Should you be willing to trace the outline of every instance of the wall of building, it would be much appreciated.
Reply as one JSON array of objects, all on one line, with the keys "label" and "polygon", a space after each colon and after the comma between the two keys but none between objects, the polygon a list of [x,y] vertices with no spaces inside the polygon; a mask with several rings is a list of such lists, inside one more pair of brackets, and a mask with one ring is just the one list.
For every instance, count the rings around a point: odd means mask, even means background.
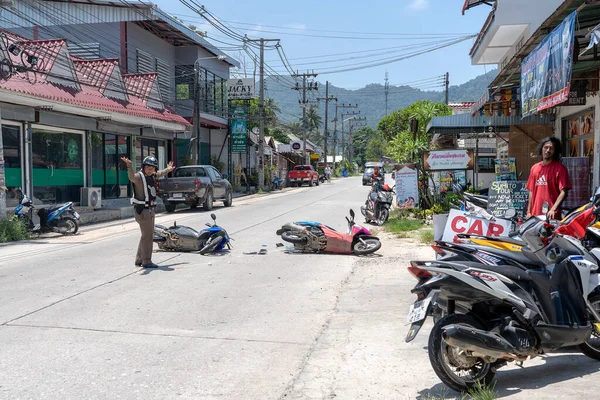
[{"label": "wall of building", "polygon": [[509,147],[508,156],[516,159],[517,176],[522,172],[521,180],[528,180],[530,167],[541,160],[537,152],[538,144],[540,140],[553,134],[553,125],[516,125],[510,127],[509,140]]},{"label": "wall of building", "polygon": [[[586,98],[586,105],[580,106],[556,107],[556,118],[554,128],[554,132],[555,136],[563,141],[563,147],[569,145],[564,142],[562,124],[563,120],[586,111],[594,113],[595,120],[593,124],[594,134],[594,159],[593,164],[598,167],[600,160],[600,96],[588,96]],[[598,187],[600,184],[600,175],[596,166],[593,170],[593,176],[592,187]]]}]

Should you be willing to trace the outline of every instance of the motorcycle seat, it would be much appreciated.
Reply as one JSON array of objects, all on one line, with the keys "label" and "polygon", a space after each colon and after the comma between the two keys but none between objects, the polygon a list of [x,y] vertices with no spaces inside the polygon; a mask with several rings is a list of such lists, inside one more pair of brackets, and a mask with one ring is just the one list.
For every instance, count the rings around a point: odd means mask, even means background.
[{"label": "motorcycle seat", "polygon": [[461,272],[471,268],[474,268],[488,271],[500,274],[514,281],[531,282],[532,280],[528,274],[522,269],[518,267],[507,265],[496,266],[494,265],[489,265],[476,262],[461,261],[456,263],[453,267]]}]

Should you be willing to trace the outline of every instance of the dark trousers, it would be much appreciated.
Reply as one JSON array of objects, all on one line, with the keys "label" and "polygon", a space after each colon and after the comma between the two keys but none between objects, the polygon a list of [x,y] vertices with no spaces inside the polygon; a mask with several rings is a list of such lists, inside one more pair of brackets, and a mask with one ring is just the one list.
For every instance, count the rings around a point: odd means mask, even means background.
[{"label": "dark trousers", "polygon": [[136,262],[142,261],[142,265],[146,265],[152,263],[153,235],[155,219],[155,208],[144,208],[141,214],[139,214],[134,210],[135,219],[139,226],[140,226],[141,236],[138,247],[136,257]]}]

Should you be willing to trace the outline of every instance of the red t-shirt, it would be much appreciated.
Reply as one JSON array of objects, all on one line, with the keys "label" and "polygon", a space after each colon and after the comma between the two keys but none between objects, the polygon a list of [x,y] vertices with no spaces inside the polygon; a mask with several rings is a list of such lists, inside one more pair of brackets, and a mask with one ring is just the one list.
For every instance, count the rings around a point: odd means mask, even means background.
[{"label": "red t-shirt", "polygon": [[[529,178],[526,186],[530,193],[532,200],[531,214],[535,216],[543,214],[542,210],[544,201],[548,203],[548,212],[554,204],[562,190],[571,188],[571,182],[566,167],[557,161],[553,161],[549,164],[544,166],[542,161],[532,166]],[[558,213],[556,219],[561,219],[561,209],[557,209]]]}]

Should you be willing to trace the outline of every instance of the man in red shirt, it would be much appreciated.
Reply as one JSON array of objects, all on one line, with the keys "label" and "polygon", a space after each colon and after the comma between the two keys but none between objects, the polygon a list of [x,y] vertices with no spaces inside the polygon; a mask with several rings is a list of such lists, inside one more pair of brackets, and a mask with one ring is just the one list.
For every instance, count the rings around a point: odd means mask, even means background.
[{"label": "man in red shirt", "polygon": [[571,187],[571,184],[567,169],[560,161],[560,156],[562,149],[560,140],[554,137],[548,137],[541,141],[538,148],[538,152],[542,158],[542,161],[532,166],[526,188],[530,191],[527,211],[527,217],[542,215],[546,215],[551,219],[561,219],[561,205],[566,198],[568,191]]}]

